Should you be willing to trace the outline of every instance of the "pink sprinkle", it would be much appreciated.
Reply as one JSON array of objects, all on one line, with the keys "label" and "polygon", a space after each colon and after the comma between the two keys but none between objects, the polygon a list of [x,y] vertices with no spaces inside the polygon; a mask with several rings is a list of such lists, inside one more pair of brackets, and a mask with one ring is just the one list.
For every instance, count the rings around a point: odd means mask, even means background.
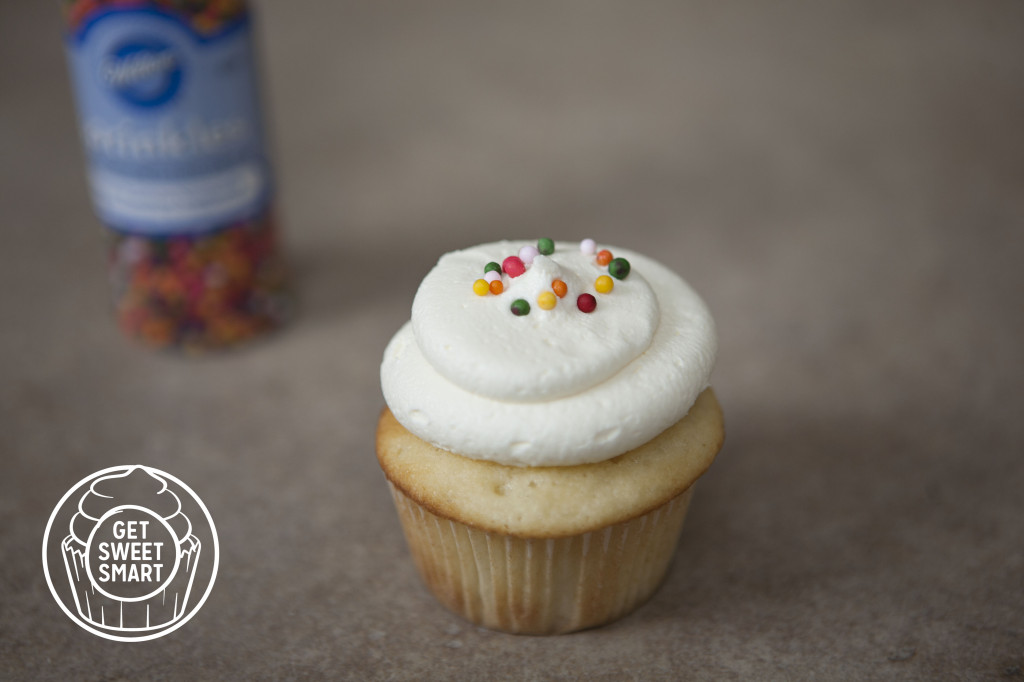
[{"label": "pink sprinkle", "polygon": [[489,283],[501,279],[501,274],[498,272],[493,270],[488,272],[484,275],[484,279]]},{"label": "pink sprinkle", "polygon": [[522,260],[516,256],[510,256],[505,258],[502,264],[502,268],[510,277],[515,278],[525,273],[525,266]]},{"label": "pink sprinkle", "polygon": [[581,241],[580,245],[580,249],[583,254],[590,255],[594,254],[596,249],[596,244],[594,240],[589,238]]},{"label": "pink sprinkle", "polygon": [[519,255],[520,259],[526,264],[532,264],[533,260],[539,253],[538,249],[534,246],[528,245],[520,248]]}]

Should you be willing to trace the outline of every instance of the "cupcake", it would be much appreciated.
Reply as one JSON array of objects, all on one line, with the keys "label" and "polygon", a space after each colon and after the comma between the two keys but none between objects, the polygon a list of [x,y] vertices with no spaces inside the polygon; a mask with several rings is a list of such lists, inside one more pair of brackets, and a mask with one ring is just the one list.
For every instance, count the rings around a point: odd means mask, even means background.
[{"label": "cupcake", "polygon": [[708,382],[716,351],[715,327],[704,303],[682,279],[658,262],[623,248],[540,240],[536,243],[500,241],[444,255],[423,281],[413,302],[412,319],[399,330],[386,349],[380,373],[386,406],[377,425],[377,450],[412,556],[427,586],[444,605],[478,625],[509,632],[535,634],[564,633],[607,623],[635,609],[657,591],[673,555],[694,485],[715,458],[724,438],[722,413]]},{"label": "cupcake", "polygon": [[192,532],[191,522],[182,511],[181,501],[160,475],[142,466],[137,466],[95,480],[79,500],[77,513],[72,517],[69,535],[63,539],[61,547],[78,614],[86,622],[109,630],[140,632],[164,628],[179,620],[185,613],[201,551],[201,542]]}]

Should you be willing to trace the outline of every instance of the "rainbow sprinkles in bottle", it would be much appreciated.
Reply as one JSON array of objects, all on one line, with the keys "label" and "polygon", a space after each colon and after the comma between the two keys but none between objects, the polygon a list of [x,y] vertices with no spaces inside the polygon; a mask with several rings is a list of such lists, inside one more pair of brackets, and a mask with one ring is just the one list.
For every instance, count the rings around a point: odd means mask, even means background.
[{"label": "rainbow sprinkles in bottle", "polygon": [[109,276],[118,323],[127,335],[152,347],[199,351],[226,348],[278,327],[287,317],[289,306],[284,262],[277,245],[272,165],[264,134],[249,8],[244,0],[67,0],[63,4],[68,62],[77,105],[90,189],[96,214],[110,229]]}]

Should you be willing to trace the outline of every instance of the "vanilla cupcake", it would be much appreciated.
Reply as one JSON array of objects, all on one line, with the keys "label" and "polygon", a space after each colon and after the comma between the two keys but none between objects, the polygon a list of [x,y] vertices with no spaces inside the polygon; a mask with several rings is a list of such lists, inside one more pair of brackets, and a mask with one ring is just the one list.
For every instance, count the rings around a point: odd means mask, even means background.
[{"label": "vanilla cupcake", "polygon": [[386,404],[377,428],[377,449],[413,558],[426,584],[444,605],[475,623],[510,632],[540,634],[567,632],[606,623],[636,608],[653,594],[668,571],[695,482],[719,452],[724,435],[721,411],[708,383],[717,346],[713,322],[704,304],[682,279],[652,259],[615,247],[598,247],[589,239],[577,245],[542,239],[535,244],[502,241],[444,255],[423,281],[413,302],[412,317],[386,348],[380,375]]}]

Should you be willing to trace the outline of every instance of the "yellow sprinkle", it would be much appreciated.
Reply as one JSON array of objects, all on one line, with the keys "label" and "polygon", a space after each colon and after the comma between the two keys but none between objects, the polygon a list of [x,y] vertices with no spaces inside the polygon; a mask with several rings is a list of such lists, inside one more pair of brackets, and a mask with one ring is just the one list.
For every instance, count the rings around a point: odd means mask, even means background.
[{"label": "yellow sprinkle", "polygon": [[611,277],[604,275],[597,278],[595,282],[595,288],[597,292],[604,294],[611,292],[614,286],[614,283]]},{"label": "yellow sprinkle", "polygon": [[549,291],[544,291],[539,294],[537,298],[537,303],[539,307],[545,310],[551,310],[556,306],[557,299],[554,293]]},{"label": "yellow sprinkle", "polygon": [[485,296],[490,290],[489,284],[486,280],[482,279],[477,279],[473,284],[473,292],[479,296]]}]

